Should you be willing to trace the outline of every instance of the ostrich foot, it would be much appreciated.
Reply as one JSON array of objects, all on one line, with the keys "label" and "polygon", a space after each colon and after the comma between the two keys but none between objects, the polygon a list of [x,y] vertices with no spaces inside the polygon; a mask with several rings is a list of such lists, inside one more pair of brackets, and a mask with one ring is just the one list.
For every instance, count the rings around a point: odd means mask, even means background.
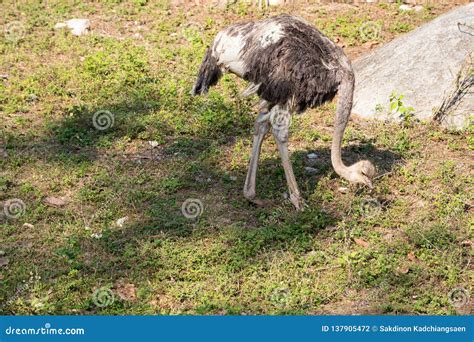
[{"label": "ostrich foot", "polygon": [[258,207],[265,207],[269,206],[270,202],[269,201],[256,198],[256,197],[255,193],[251,192],[244,191],[244,197],[251,203]]},{"label": "ostrich foot", "polygon": [[305,203],[304,201],[299,194],[290,194],[290,198],[289,198],[291,202],[295,207],[297,211],[303,211],[304,209]]},{"label": "ostrich foot", "polygon": [[259,207],[263,207],[266,206],[267,203],[264,201],[257,198],[255,192],[251,190],[249,191],[245,189],[244,190],[244,197],[251,203]]},{"label": "ostrich foot", "polygon": [[267,207],[271,206],[271,202],[268,200],[264,200],[256,198],[253,199],[248,201],[258,207]]}]

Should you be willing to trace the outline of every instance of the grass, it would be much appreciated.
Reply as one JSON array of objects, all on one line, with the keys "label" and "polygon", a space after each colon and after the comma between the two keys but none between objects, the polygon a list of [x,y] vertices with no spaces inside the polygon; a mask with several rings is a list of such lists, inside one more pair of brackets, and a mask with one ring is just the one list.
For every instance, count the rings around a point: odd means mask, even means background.
[{"label": "grass", "polygon": [[[0,201],[22,199],[26,209],[16,218],[0,216],[0,314],[335,314],[368,313],[453,314],[466,312],[466,307],[453,307],[448,295],[456,287],[471,291],[472,277],[472,164],[466,156],[472,153],[472,130],[449,132],[429,123],[399,125],[352,120],[345,136],[344,160],[371,159],[380,169],[375,191],[350,186],[333,172],[329,159],[334,103],[293,118],[290,145],[296,176],[308,208],[299,214],[285,198],[286,185],[275,145],[270,138],[264,143],[257,188],[259,196],[270,203],[265,207],[253,207],[241,195],[249,157],[256,99],[244,99],[239,95],[245,84],[229,74],[207,97],[190,98],[189,93],[206,46],[221,28],[234,21],[265,16],[286,10],[304,16],[344,46],[352,58],[371,48],[358,28],[369,19],[382,29],[374,38],[377,45],[413,28],[453,6],[439,3],[420,13],[399,13],[396,5],[338,6],[311,6],[270,9],[263,12],[240,4],[223,9],[207,8],[180,9],[142,0],[91,2],[63,1],[3,3],[3,26],[16,21],[20,35],[0,40],[1,72],[9,77],[0,81],[1,136]],[[92,34],[80,37],[53,28],[55,23],[75,17],[86,17],[92,20]],[[203,208],[201,216],[188,220],[180,210],[186,199],[200,199]],[[113,126],[101,131],[94,127],[92,117],[99,110],[113,114]],[[317,152],[316,175],[305,174],[308,152]],[[58,205],[49,205],[51,197],[64,201]],[[101,303],[97,294],[113,296]]]}]

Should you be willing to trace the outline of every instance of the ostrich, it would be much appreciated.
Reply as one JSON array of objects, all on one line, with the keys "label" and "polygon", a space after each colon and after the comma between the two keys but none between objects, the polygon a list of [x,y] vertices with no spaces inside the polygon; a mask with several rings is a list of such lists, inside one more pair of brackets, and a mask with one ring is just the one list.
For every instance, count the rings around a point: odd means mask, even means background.
[{"label": "ostrich", "polygon": [[333,99],[339,92],[335,120],[335,125],[331,150],[331,161],[336,173],[350,182],[364,184],[372,188],[371,180],[375,174],[375,168],[369,161],[363,160],[349,166],[344,165],[341,156],[341,147],[343,135],[351,112],[354,86],[354,75],[351,64],[343,50],[310,24],[300,18],[285,14],[258,21],[234,24],[219,32],[204,56],[192,94],[197,95],[207,93],[209,87],[216,84],[223,73],[228,71],[251,83],[242,95],[246,96],[257,93],[260,98],[260,110],[255,123],[252,152],[243,192],[245,197],[250,201],[260,203],[256,198],[256,173],[262,142],[271,128],[278,147],[289,191],[289,198],[298,211],[302,209],[302,200],[289,158],[288,147],[288,132],[291,114],[304,112],[308,107],[313,108]]}]

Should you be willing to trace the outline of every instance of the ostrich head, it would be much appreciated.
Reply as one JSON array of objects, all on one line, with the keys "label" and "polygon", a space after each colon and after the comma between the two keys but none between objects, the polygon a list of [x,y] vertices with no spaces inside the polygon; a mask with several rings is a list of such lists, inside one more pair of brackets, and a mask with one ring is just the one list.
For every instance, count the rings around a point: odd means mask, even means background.
[{"label": "ostrich head", "polygon": [[372,179],[376,174],[376,170],[374,166],[371,162],[366,160],[362,160],[348,167],[347,178],[351,183],[358,183],[367,185],[371,189],[373,190]]}]

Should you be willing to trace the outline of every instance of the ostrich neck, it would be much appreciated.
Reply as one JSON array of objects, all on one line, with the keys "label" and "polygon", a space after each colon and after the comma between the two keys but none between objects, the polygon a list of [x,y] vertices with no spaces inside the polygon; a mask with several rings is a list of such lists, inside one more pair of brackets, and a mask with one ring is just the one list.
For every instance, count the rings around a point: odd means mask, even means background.
[{"label": "ostrich neck", "polygon": [[337,103],[335,123],[331,152],[331,160],[335,171],[342,177],[348,179],[351,170],[343,164],[341,153],[343,135],[351,113],[353,96],[354,84],[354,77],[352,73],[344,73],[342,81],[339,90],[339,97]]},{"label": "ostrich neck", "polygon": [[348,180],[350,176],[350,169],[343,163],[341,155],[341,151],[342,139],[345,127],[343,126],[342,128],[336,127],[334,133],[331,151],[331,161],[334,169],[338,175]]}]

